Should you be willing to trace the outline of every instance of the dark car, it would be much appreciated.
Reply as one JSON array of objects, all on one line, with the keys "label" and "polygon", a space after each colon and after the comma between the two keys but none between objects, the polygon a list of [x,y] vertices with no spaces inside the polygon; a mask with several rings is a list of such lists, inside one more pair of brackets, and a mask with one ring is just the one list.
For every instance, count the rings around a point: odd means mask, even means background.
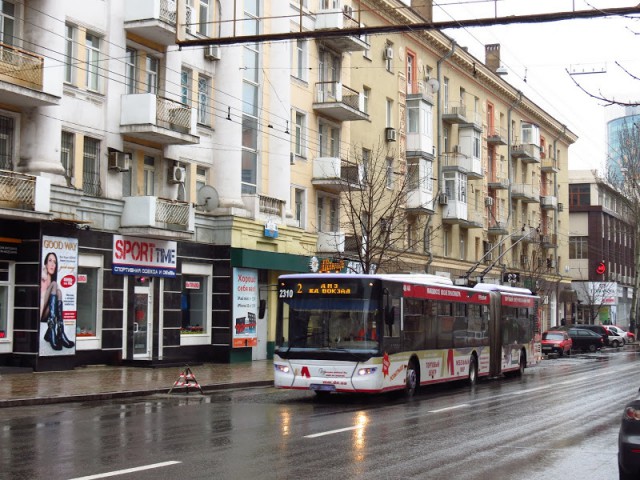
[{"label": "dark car", "polygon": [[604,344],[604,345],[609,346],[609,335],[610,335],[608,331],[604,326],[600,325],[579,325],[579,328],[582,328],[587,329],[593,331],[598,334],[603,338]]},{"label": "dark car", "polygon": [[573,345],[573,349],[587,350],[593,352],[600,349],[604,346],[604,341],[601,335],[591,330],[583,328],[570,328],[567,334],[571,337]]},{"label": "dark car", "polygon": [[541,341],[542,351],[543,354],[554,353],[562,357],[565,353],[570,356],[572,345],[572,340],[566,331],[553,330],[543,332]]},{"label": "dark car", "polygon": [[636,479],[640,478],[640,390],[635,399],[625,406],[622,416],[618,439],[618,456],[619,476],[620,480]]}]

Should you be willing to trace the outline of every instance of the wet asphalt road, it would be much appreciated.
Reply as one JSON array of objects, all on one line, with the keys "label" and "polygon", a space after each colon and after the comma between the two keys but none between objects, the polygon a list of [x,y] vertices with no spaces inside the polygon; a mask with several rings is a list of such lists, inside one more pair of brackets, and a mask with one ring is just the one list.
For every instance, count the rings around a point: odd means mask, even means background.
[{"label": "wet asphalt road", "polygon": [[427,388],[410,401],[400,396],[370,397],[337,396],[319,402],[311,392],[291,392],[265,388],[230,391],[209,395],[164,395],[124,401],[11,408],[0,411],[0,479],[57,479],[94,478],[141,479],[333,479],[471,479],[478,480],[519,479],[608,480],[617,478],[617,433],[623,405],[634,396],[640,384],[640,364],[637,352],[628,350],[584,355],[546,361],[526,371],[524,377],[482,382],[473,390],[462,384]]}]

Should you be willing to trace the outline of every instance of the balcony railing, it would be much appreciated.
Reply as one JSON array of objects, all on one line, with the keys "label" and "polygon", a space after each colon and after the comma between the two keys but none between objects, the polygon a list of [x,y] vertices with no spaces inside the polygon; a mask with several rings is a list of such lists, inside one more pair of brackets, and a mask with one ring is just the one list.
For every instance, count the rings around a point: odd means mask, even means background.
[{"label": "balcony railing", "polygon": [[136,228],[136,233],[145,234],[145,228],[155,232],[159,229],[167,231],[166,235],[171,235],[171,232],[181,232],[190,233],[194,232],[195,210],[192,204],[186,202],[161,198],[154,196],[132,196],[123,198],[124,206],[120,222],[123,229]]},{"label": "balcony railing", "polygon": [[539,185],[525,184],[513,184],[511,192],[512,193],[512,197],[520,199],[526,202],[532,203],[540,201],[540,189]]},{"label": "balcony railing", "polygon": [[538,145],[532,144],[521,144],[512,146],[511,154],[513,158],[520,158],[523,162],[528,163],[540,163],[540,149]]},{"label": "balcony railing", "polygon": [[363,111],[364,107],[364,98],[361,93],[348,87],[337,81],[316,82],[316,96],[313,108],[318,111],[335,119],[341,121],[364,120],[370,117]]},{"label": "balcony railing", "polygon": [[461,123],[468,123],[467,116],[466,107],[464,104],[454,103],[446,104],[442,116],[443,121],[454,124]]},{"label": "balcony railing", "polygon": [[34,54],[0,42],[0,80],[4,80],[12,84],[16,84],[37,90],[41,90],[43,86],[43,70],[44,58]]},{"label": "balcony railing", "polygon": [[[175,42],[177,14],[176,9],[176,2],[165,0],[136,0],[124,2],[124,27],[127,31],[143,38],[151,40],[162,45],[169,45]],[[186,15],[187,30],[188,34],[192,21],[190,17],[191,7],[187,6]]]},{"label": "balcony railing", "polygon": [[156,112],[158,125],[168,129],[172,129],[184,133],[188,133],[191,125],[191,108],[181,103],[158,96],[156,102],[157,100]]},{"label": "balcony railing", "polygon": [[191,209],[190,204],[178,201],[174,201],[158,198],[156,204],[156,214],[155,216],[156,222],[172,225],[176,225],[185,227],[189,224]]},{"label": "balcony railing", "polygon": [[481,158],[472,157],[461,153],[450,153],[443,156],[444,170],[454,170],[466,173],[469,178],[479,179],[483,177]]},{"label": "balcony railing", "polygon": [[493,125],[494,126],[489,126],[487,133],[487,142],[494,145],[507,145],[507,132],[505,128]]},{"label": "balcony railing", "polygon": [[259,194],[245,194],[241,196],[246,209],[250,212],[253,219],[264,221],[272,221],[277,224],[282,224],[285,220],[285,201],[277,198]]},{"label": "balcony railing", "polygon": [[[337,3],[336,8],[319,9],[317,12],[315,26],[316,30],[331,30],[354,29],[359,27],[358,19],[354,18],[355,14],[352,7],[345,2],[341,1]],[[364,38],[357,35],[332,35],[323,38],[323,42],[340,53],[344,52],[361,51],[370,47]]]},{"label": "balcony railing", "polygon": [[50,209],[50,181],[44,177],[40,177],[4,170],[0,170],[0,207],[5,208],[11,208],[45,213],[49,213]]}]

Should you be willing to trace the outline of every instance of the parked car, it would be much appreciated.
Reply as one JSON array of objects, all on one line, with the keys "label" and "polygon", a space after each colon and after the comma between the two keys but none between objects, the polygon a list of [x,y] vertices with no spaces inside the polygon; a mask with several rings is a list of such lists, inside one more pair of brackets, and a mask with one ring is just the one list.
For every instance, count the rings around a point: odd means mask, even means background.
[{"label": "parked car", "polygon": [[640,390],[634,400],[626,404],[622,416],[618,439],[618,455],[619,477],[622,480],[627,480],[640,478]]},{"label": "parked car", "polygon": [[554,353],[562,356],[565,354],[570,355],[572,347],[572,340],[566,331],[553,330],[543,332],[541,342],[543,354]]},{"label": "parked car", "polygon": [[601,335],[591,330],[583,328],[569,328],[568,334],[572,341],[572,348],[574,349],[587,350],[593,352],[600,349],[604,346],[604,341]]},{"label": "parked car", "polygon": [[622,337],[625,343],[630,343],[634,341],[635,336],[630,332],[625,331],[625,330],[620,327],[613,325],[607,325],[607,329],[608,328],[612,331],[616,332],[616,334]]},{"label": "parked car", "polygon": [[625,344],[625,342],[624,338],[618,335],[615,330],[610,329],[609,326],[605,327],[609,334],[608,337],[608,345],[614,348],[617,348]]},{"label": "parked car", "polygon": [[609,332],[605,326],[601,325],[597,325],[581,324],[576,327],[587,329],[593,331],[598,334],[603,338],[604,344],[605,346],[609,346]]}]

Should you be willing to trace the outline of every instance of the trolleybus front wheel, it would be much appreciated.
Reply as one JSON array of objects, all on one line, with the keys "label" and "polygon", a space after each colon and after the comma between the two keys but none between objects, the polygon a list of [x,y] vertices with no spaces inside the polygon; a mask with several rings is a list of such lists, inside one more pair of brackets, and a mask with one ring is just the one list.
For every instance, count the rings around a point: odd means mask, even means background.
[{"label": "trolleybus front wheel", "polygon": [[468,382],[471,387],[474,387],[477,383],[478,377],[478,373],[476,357],[472,355],[469,362],[469,367]]}]

